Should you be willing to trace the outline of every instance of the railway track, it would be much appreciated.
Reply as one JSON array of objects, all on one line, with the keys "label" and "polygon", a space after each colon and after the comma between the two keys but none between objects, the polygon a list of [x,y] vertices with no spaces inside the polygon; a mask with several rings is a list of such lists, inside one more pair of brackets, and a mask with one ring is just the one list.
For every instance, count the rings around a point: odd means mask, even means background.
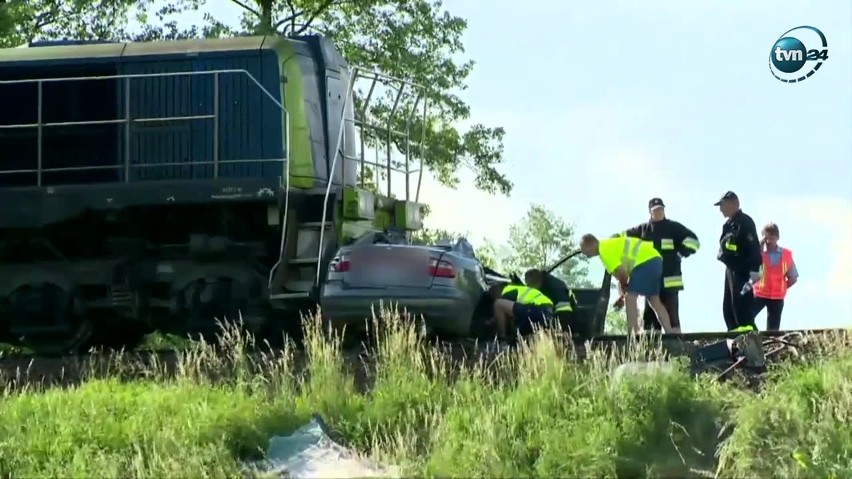
[{"label": "railway track", "polygon": [[[74,385],[91,378],[116,377],[128,379],[149,377],[153,375],[169,377],[188,364],[197,369],[197,373],[215,377],[232,366],[234,356],[225,350],[205,349],[202,353],[191,348],[187,351],[165,350],[104,353],[94,352],[82,355],[59,357],[40,357],[28,355],[0,358],[0,379],[8,389],[43,388]],[[840,329],[760,332],[768,362],[783,359],[785,351],[797,355],[820,348],[820,338],[841,341],[852,348],[852,331]],[[732,340],[742,335],[734,333],[688,333],[649,338],[666,357],[689,357],[699,348],[726,340]],[[432,345],[436,351],[452,360],[457,365],[479,361],[489,362],[506,349],[493,344],[478,344],[473,341],[437,341]],[[374,356],[369,348],[362,343],[358,346],[341,348],[344,365],[356,378],[356,383],[368,387],[371,375],[370,366]],[[624,350],[630,342],[626,336],[609,335],[596,338],[588,342],[572,341],[563,337],[564,343],[571,343],[578,359],[585,358],[590,349]],[[282,357],[284,349],[248,350],[238,356],[257,367]],[[297,371],[303,370],[306,363],[306,356],[303,348],[296,347],[289,350],[291,369]]]}]

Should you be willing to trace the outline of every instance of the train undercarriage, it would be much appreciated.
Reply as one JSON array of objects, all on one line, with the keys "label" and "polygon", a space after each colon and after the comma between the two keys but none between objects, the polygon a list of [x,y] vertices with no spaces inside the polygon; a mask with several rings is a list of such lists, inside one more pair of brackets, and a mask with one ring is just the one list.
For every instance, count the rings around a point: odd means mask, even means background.
[{"label": "train undercarriage", "polygon": [[187,205],[129,208],[114,213],[89,211],[73,219],[40,231],[4,232],[0,241],[0,341],[24,346],[44,354],[68,352],[92,347],[133,348],[149,333],[155,330],[171,333],[210,336],[218,330],[213,317],[221,321],[240,319],[246,328],[255,334],[265,334],[274,314],[267,287],[270,267],[277,258],[279,235],[277,227],[268,224],[268,209],[275,206],[257,202],[221,205]]}]

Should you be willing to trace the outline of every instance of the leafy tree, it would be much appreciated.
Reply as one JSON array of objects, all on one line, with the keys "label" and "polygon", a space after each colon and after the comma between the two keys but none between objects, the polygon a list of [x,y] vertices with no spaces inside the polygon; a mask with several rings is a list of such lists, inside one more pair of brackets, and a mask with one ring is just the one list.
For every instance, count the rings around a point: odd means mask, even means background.
[{"label": "leafy tree", "polygon": [[[529,209],[524,219],[510,226],[508,244],[510,254],[503,261],[506,267],[521,274],[527,269],[549,266],[579,247],[575,239],[575,228],[541,205],[534,204]],[[555,270],[553,274],[564,280],[571,287],[589,287],[593,284],[588,278],[587,259],[576,256]]]},{"label": "leafy tree", "polygon": [[[485,191],[509,194],[513,186],[510,180],[497,170],[503,159],[503,128],[476,124],[462,132],[455,124],[470,117],[470,109],[454,91],[463,90],[474,63],[457,59],[465,51],[460,38],[467,26],[467,21],[443,10],[441,0],[229,0],[244,11],[237,28],[206,12],[207,25],[200,31],[193,28],[180,30],[174,21],[164,27],[151,25],[144,16],[139,19],[146,25],[143,37],[147,39],[202,35],[211,37],[263,34],[297,35],[309,33],[321,33],[332,40],[351,64],[377,68],[394,77],[407,79],[418,85],[429,86],[423,91],[425,99],[417,100],[417,94],[403,96],[397,112],[417,111],[428,102],[427,118],[406,123],[404,115],[391,113],[396,91],[386,87],[378,98],[374,97],[367,111],[373,122],[384,125],[388,124],[398,131],[425,132],[424,144],[413,138],[409,150],[413,159],[421,159],[444,185],[457,186],[459,168],[468,168],[476,173],[475,186]],[[204,9],[204,0],[172,0],[171,7],[161,10],[159,21],[163,21],[163,12],[169,14],[191,8]],[[356,109],[363,105],[365,92],[356,89]],[[375,146],[380,140],[370,131],[366,133],[368,145]],[[404,147],[401,139],[395,139],[395,147],[401,152]]]},{"label": "leafy tree", "polygon": [[127,20],[127,13],[134,2],[130,0],[41,0],[18,1],[13,0],[3,7],[5,20],[11,23],[11,27],[0,29],[0,44],[4,47],[16,46],[40,39],[72,38],[86,40],[93,39],[112,38],[116,32]]},{"label": "leafy tree", "polygon": [[[458,183],[457,172],[460,167],[468,167],[476,173],[476,186],[486,191],[508,194],[513,185],[496,167],[502,162],[504,129],[475,124],[463,133],[454,125],[470,117],[470,109],[453,91],[464,89],[466,80],[473,67],[473,61],[460,62],[457,58],[464,52],[461,37],[468,24],[465,19],[447,13],[439,0],[229,0],[244,10],[239,31],[208,15],[213,30],[222,35],[323,33],[334,42],[351,64],[374,67],[394,77],[409,79],[416,84],[430,87],[424,92],[430,109],[425,121],[415,120],[408,126],[402,115],[391,116],[394,92],[386,91],[372,102],[368,113],[378,124],[391,124],[395,130],[420,132],[426,130],[426,145],[414,144],[411,149],[414,158],[421,158],[444,184],[455,187]],[[413,94],[402,99],[399,111],[410,111],[423,105]],[[356,107],[363,101],[364,92],[360,92]],[[399,141],[396,146],[401,151],[404,147]]]},{"label": "leafy tree", "polygon": [[411,242],[415,244],[428,245],[433,245],[443,241],[447,241],[454,242],[463,236],[461,234],[442,229],[424,228],[423,229],[412,232],[411,238]]},{"label": "leafy tree", "polygon": [[[459,238],[466,238],[467,235],[442,229],[424,228],[412,233],[411,240],[413,244],[435,245],[442,241],[456,242]],[[478,246],[474,245],[475,254],[483,266],[497,270],[499,267],[499,258],[495,246],[491,243],[487,241],[482,245]]]},{"label": "leafy tree", "polygon": [[[92,40],[144,40],[170,38],[186,38],[216,33],[212,27],[199,30],[195,25],[181,30],[175,17],[179,14],[199,7],[203,0],[172,0],[165,4],[151,0],[13,0],[3,5],[0,15],[0,47],[13,47],[36,40],[63,39]],[[131,18],[136,20],[143,26],[140,32],[131,32],[129,28]],[[156,20],[158,24],[151,24],[152,20]]]},{"label": "leafy tree", "polygon": [[492,242],[486,240],[483,244],[476,247],[476,255],[479,260],[485,267],[490,268],[498,272],[502,272],[503,267],[501,258],[497,248]]},{"label": "leafy tree", "polygon": [[[0,42],[3,42],[3,39],[9,37],[12,33],[15,26],[10,7],[8,4],[0,4]],[[1,46],[6,44],[0,43]]]},{"label": "leafy tree", "polygon": [[609,309],[606,316],[605,332],[608,334],[628,334],[628,329],[626,315],[623,309],[619,311],[613,309]]}]

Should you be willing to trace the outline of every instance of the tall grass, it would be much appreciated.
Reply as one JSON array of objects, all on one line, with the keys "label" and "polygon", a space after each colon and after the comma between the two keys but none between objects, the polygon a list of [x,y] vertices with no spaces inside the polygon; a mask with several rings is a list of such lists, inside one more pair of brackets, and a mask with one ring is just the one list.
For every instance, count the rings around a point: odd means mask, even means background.
[{"label": "tall grass", "polygon": [[417,334],[418,327],[388,311],[376,320],[376,336],[370,346],[369,374],[357,380],[341,351],[342,338],[324,330],[316,317],[305,323],[306,361],[298,360],[292,348],[258,357],[247,354],[253,340],[231,327],[223,332],[224,351],[201,343],[180,353],[176,374],[157,362],[146,364],[144,376],[126,380],[127,364],[116,359],[112,375],[89,380],[74,388],[8,390],[0,400],[0,477],[235,477],[242,474],[242,462],[260,458],[271,434],[289,434],[318,411],[344,443],[378,459],[401,464],[408,475],[451,477],[821,477],[849,477],[852,440],[849,408],[852,404],[852,356],[835,342],[824,346],[824,356],[774,371],[771,383],[758,395],[702,377],[693,378],[681,369],[615,379],[611,370],[622,362],[639,359],[661,360],[661,352],[648,343],[620,353],[594,352],[581,363],[556,336],[541,332],[513,352],[503,352],[490,363],[472,362],[460,367]]}]

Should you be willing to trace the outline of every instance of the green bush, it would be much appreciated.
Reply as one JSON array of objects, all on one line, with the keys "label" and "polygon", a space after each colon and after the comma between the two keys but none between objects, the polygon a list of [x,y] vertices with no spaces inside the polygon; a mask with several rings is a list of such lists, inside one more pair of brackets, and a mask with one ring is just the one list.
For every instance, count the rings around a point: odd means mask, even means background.
[{"label": "green bush", "polygon": [[807,367],[788,368],[780,372],[772,383],[756,397],[743,403],[735,412],[733,433],[721,448],[720,470],[726,477],[737,478],[770,477],[835,479],[852,477],[852,356],[846,355]]}]

